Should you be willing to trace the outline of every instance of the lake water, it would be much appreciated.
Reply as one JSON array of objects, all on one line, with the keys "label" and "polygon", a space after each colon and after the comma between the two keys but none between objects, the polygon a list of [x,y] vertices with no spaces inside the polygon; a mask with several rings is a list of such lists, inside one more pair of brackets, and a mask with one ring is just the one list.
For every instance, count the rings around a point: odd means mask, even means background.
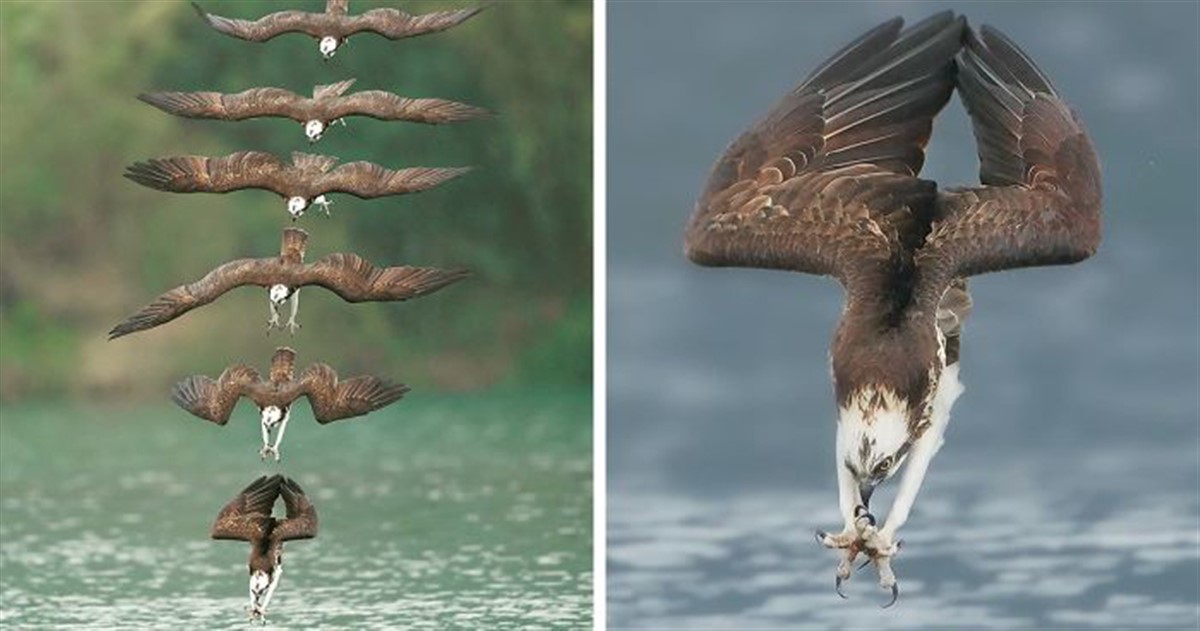
[{"label": "lake water", "polygon": [[[608,621],[613,628],[1197,628],[1200,624],[1200,315],[1198,239],[1197,3],[676,3],[609,3],[608,290]],[[681,256],[683,226],[713,162],[730,140],[834,51],[875,24],[898,14],[914,21],[944,8],[965,11],[973,24],[995,24],[1027,50],[1079,112],[1097,145],[1105,173],[1105,240],[1097,257],[1080,265],[987,275],[971,281],[975,307],[964,334],[962,379],[966,387],[902,537],[907,543],[894,563],[902,591],[898,606],[886,611],[871,568],[853,576],[844,602],[833,591],[836,556],[813,541],[814,529],[839,530],[833,456],[835,414],[828,370],[828,346],[841,308],[842,292],[832,280],[777,272],[699,269]],[[923,176],[948,185],[977,182],[975,146],[962,106],[954,99],[936,122]],[[890,502],[890,489],[881,486],[877,506]]]},{"label": "lake water", "polygon": [[218,510],[258,474],[280,472],[295,478],[313,499],[322,521],[317,539],[287,543],[284,574],[268,613],[268,626],[287,628],[590,628],[592,617],[591,403],[587,392],[537,395],[422,396],[415,391],[404,401],[366,417],[320,427],[301,404],[288,428],[280,464],[259,463],[256,414],[245,402],[228,426],[220,429],[173,408],[91,410],[58,406],[4,408],[0,413],[0,623],[4,629],[65,628],[245,628],[247,594],[246,543],[209,540],[207,531]]}]

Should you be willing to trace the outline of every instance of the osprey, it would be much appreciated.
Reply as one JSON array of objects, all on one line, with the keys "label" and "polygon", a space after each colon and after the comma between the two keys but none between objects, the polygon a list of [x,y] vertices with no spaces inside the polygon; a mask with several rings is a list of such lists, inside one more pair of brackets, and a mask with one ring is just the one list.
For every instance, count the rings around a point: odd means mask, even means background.
[{"label": "osprey", "polygon": [[318,40],[319,50],[325,60],[332,58],[340,46],[352,35],[363,32],[372,32],[394,40],[443,31],[463,22],[482,11],[483,7],[413,15],[397,9],[385,8],[375,9],[353,16],[347,14],[349,0],[327,0],[325,13],[286,11],[273,13],[254,21],[227,18],[207,13],[196,3],[192,3],[197,13],[217,31],[246,41],[263,42],[285,33],[297,32],[306,34]]},{"label": "osprey", "polygon": [[375,90],[359,92],[349,96],[342,95],[356,80],[350,79],[332,84],[315,86],[311,100],[283,88],[268,87],[251,89],[234,94],[224,94],[216,92],[158,92],[138,95],[139,99],[171,114],[187,117],[237,121],[261,117],[279,117],[292,119],[302,126],[310,143],[316,142],[333,123],[340,122],[345,125],[344,117],[359,115],[387,121],[408,121],[429,124],[453,123],[493,115],[490,110],[443,99],[407,98],[383,91]]},{"label": "osprey", "polygon": [[350,194],[363,199],[419,192],[432,188],[470,171],[470,167],[442,168],[420,167],[390,170],[373,163],[362,161],[347,163],[331,170],[339,158],[298,152],[293,152],[290,166],[272,154],[255,151],[241,151],[223,157],[179,156],[139,162],[127,168],[125,177],[139,184],[162,191],[185,193],[223,193],[244,189],[263,189],[272,191],[284,198],[287,210],[293,221],[302,216],[310,204],[320,205],[328,217],[331,203],[324,195],[337,192]]},{"label": "osprey", "polygon": [[[302,229],[291,227],[284,229],[280,257],[234,260],[219,266],[197,281],[177,287],[165,293],[110,330],[109,339],[152,328],[173,320],[193,309],[210,303],[228,291],[241,286],[257,285],[268,289],[270,316],[266,329],[287,327],[293,335],[300,326],[295,320],[298,309],[298,290],[305,285],[321,286],[332,291],[348,302],[381,301],[403,301],[429,294],[469,276],[467,270],[404,266],[378,268],[357,255],[348,253],[330,254],[311,264],[302,263],[308,234]],[[290,298],[292,302],[291,315],[286,325],[280,325],[277,307]]]},{"label": "osprey", "polygon": [[[210,534],[212,539],[247,541],[251,547],[248,564],[250,602],[248,612],[250,620],[264,622],[268,605],[282,575],[282,553],[284,541],[314,538],[318,532],[318,518],[315,508],[299,485],[291,478],[275,475],[259,477],[230,502],[222,508],[212,526]],[[272,517],[273,506],[280,495],[285,503],[286,515],[283,519]]]},{"label": "osprey", "polygon": [[[900,17],[881,24],[838,52],[732,143],[715,166],[686,230],[686,256],[700,265],[768,268],[834,276],[845,288],[846,303],[830,349],[837,410],[836,468],[843,530],[838,534],[816,533],[821,544],[841,551],[834,585],[839,593],[859,552],[876,565],[881,585],[895,602],[898,590],[890,561],[899,549],[898,529],[905,523],[931,460],[939,448],[953,402],[963,389],[958,380],[960,328],[971,306],[965,278],[982,273],[1022,267],[1076,263],[1095,253],[1101,238],[1101,175],[1095,151],[1082,125],[1047,78],[1017,46],[993,27],[974,33],[962,18],[945,11],[903,31]],[[971,117],[980,159],[980,185],[938,191],[936,183],[918,178],[933,120],[956,88]],[[898,492],[885,522],[878,524],[868,505],[874,488],[903,469]]]},{"label": "osprey", "polygon": [[[400,400],[411,388],[403,384],[393,384],[374,376],[360,376],[340,382],[337,374],[328,364],[313,363],[296,380],[295,373],[295,353],[291,348],[281,347],[274,353],[268,379],[264,380],[254,369],[239,363],[229,367],[215,380],[203,375],[193,375],[177,383],[172,390],[172,400],[180,407],[198,417],[223,426],[227,423],[238,400],[242,397],[250,398],[260,410],[262,443],[260,458],[271,456],[277,461],[280,457],[279,448],[289,419],[292,403],[302,396],[307,397],[316,420],[322,424],[363,415]],[[276,434],[271,441],[272,430]]]}]

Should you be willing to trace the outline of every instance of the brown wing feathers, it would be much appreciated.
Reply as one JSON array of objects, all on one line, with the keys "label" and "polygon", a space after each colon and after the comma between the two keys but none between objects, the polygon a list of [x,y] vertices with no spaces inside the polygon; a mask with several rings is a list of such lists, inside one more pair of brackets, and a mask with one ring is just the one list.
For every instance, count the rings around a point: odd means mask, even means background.
[{"label": "brown wing feathers", "polygon": [[279,487],[279,494],[283,499],[286,510],[286,517],[276,523],[270,535],[272,540],[276,542],[313,538],[318,534],[319,522],[315,507],[307,497],[303,490],[293,479],[285,477]]},{"label": "brown wing feathers", "polygon": [[880,25],[836,53],[758,122],[736,139],[717,163],[689,224],[684,247],[690,259],[704,265],[762,267],[834,275],[848,285],[859,272],[858,265],[890,260],[898,248],[918,241],[935,197],[935,184],[917,179],[934,116],[946,104],[954,86],[953,57],[960,44],[964,21],[945,11],[902,32],[899,18]]},{"label": "brown wing feathers", "polygon": [[228,539],[258,542],[267,536],[271,520],[272,507],[279,494],[282,476],[276,475],[270,477],[262,476],[249,485],[236,497],[222,508],[212,526],[210,534],[213,539]]},{"label": "brown wing feathers", "polygon": [[328,192],[340,192],[350,194],[360,198],[369,198],[419,192],[435,187],[470,171],[471,167],[418,167],[395,170],[390,170],[373,163],[362,161],[358,161],[345,164],[323,175],[316,184],[319,189]]},{"label": "brown wing feathers", "polygon": [[416,15],[392,8],[372,9],[360,15],[347,18],[347,31],[351,33],[364,31],[376,33],[390,39],[398,39],[440,32],[462,23],[481,12],[484,6],[465,9],[434,12]]},{"label": "brown wing feathers", "polygon": [[235,364],[224,371],[216,381],[202,375],[193,375],[177,383],[172,389],[171,399],[180,407],[200,418],[208,420],[220,425],[226,424],[239,399],[250,392],[250,387],[260,382],[261,378],[255,370],[243,364]]},{"label": "brown wing feathers", "polygon": [[402,398],[410,389],[407,385],[391,383],[374,376],[359,376],[339,382],[336,372],[326,364],[314,363],[306,369],[301,378],[303,392],[307,395],[316,420],[323,424],[342,419],[360,416],[388,405]]},{"label": "brown wing feathers", "polygon": [[377,301],[383,300],[400,301],[427,295],[467,277],[470,272],[462,269],[447,269],[406,266],[379,268],[357,255],[348,253],[336,253],[324,257],[308,268],[306,283],[322,286],[334,292],[348,302]]},{"label": "brown wing feathers", "polygon": [[1101,230],[1101,179],[1097,156],[1081,123],[1026,54],[994,28],[984,27],[980,36],[971,31],[958,57],[960,93],[972,120],[981,162],[980,179],[984,187],[953,190],[941,195],[941,216],[917,258],[930,293],[937,294],[953,277],[1021,267],[1074,263],[1091,255],[1099,245]]}]

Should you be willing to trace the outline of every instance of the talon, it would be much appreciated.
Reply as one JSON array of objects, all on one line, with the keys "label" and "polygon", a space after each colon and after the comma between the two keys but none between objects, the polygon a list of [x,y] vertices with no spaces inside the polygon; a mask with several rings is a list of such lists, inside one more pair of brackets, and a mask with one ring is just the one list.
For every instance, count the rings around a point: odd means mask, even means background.
[{"label": "talon", "polygon": [[872,559],[868,558],[857,568],[860,571],[868,566],[872,561]]},{"label": "talon", "polygon": [[822,545],[826,545],[825,541],[829,534],[824,531],[817,529],[814,534],[817,542]]},{"label": "talon", "polygon": [[892,606],[897,602],[898,596],[898,584],[894,583],[891,586],[891,597],[890,601],[880,607],[883,609],[886,609]]},{"label": "talon", "polygon": [[843,599],[848,599],[848,597],[842,590],[842,585],[844,581],[843,577],[837,576],[835,579],[835,592]]}]

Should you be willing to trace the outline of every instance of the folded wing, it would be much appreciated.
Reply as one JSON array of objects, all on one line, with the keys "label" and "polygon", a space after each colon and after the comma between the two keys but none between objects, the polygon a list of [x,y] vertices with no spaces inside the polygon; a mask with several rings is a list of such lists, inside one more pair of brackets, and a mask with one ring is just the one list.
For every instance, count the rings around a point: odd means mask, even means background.
[{"label": "folded wing", "polygon": [[240,540],[255,542],[260,541],[267,536],[273,504],[278,496],[283,476],[261,476],[249,485],[220,511],[211,528],[210,534],[213,539]]},{"label": "folded wing", "polygon": [[302,488],[291,478],[284,478],[280,486],[280,494],[284,501],[286,509],[286,517],[275,524],[271,534],[272,540],[279,542],[291,540],[314,538],[318,533],[319,522],[315,507],[307,497]]},{"label": "folded wing", "polygon": [[333,291],[348,302],[377,301],[401,301],[427,295],[465,278],[469,275],[468,270],[405,266],[378,268],[358,255],[346,253],[336,253],[324,257],[309,267],[306,273],[306,283],[322,286]]},{"label": "folded wing", "polygon": [[307,368],[301,378],[303,391],[308,397],[316,420],[323,424],[342,419],[364,415],[401,399],[410,389],[407,385],[391,383],[374,376],[361,376],[339,382],[336,372],[326,364],[316,363]]},{"label": "folded wing", "polygon": [[874,28],[828,59],[762,119],[734,141],[715,166],[690,221],[684,242],[688,258],[702,265],[772,268],[835,276],[849,287],[859,275],[875,272],[904,249],[918,245],[937,191],[933,183],[917,179],[934,116],[945,106],[954,88],[954,54],[959,49],[964,21],[945,11],[903,31],[899,17]]},{"label": "folded wing", "polygon": [[983,187],[955,190],[942,195],[940,214],[917,260],[928,291],[936,295],[953,278],[1012,268],[1073,263],[1092,255],[1100,243],[1102,198],[1100,166],[1092,144],[1081,123],[1029,57],[1000,32],[985,26],[979,35],[971,31],[959,56],[958,89],[972,119],[981,164],[980,177]]}]

